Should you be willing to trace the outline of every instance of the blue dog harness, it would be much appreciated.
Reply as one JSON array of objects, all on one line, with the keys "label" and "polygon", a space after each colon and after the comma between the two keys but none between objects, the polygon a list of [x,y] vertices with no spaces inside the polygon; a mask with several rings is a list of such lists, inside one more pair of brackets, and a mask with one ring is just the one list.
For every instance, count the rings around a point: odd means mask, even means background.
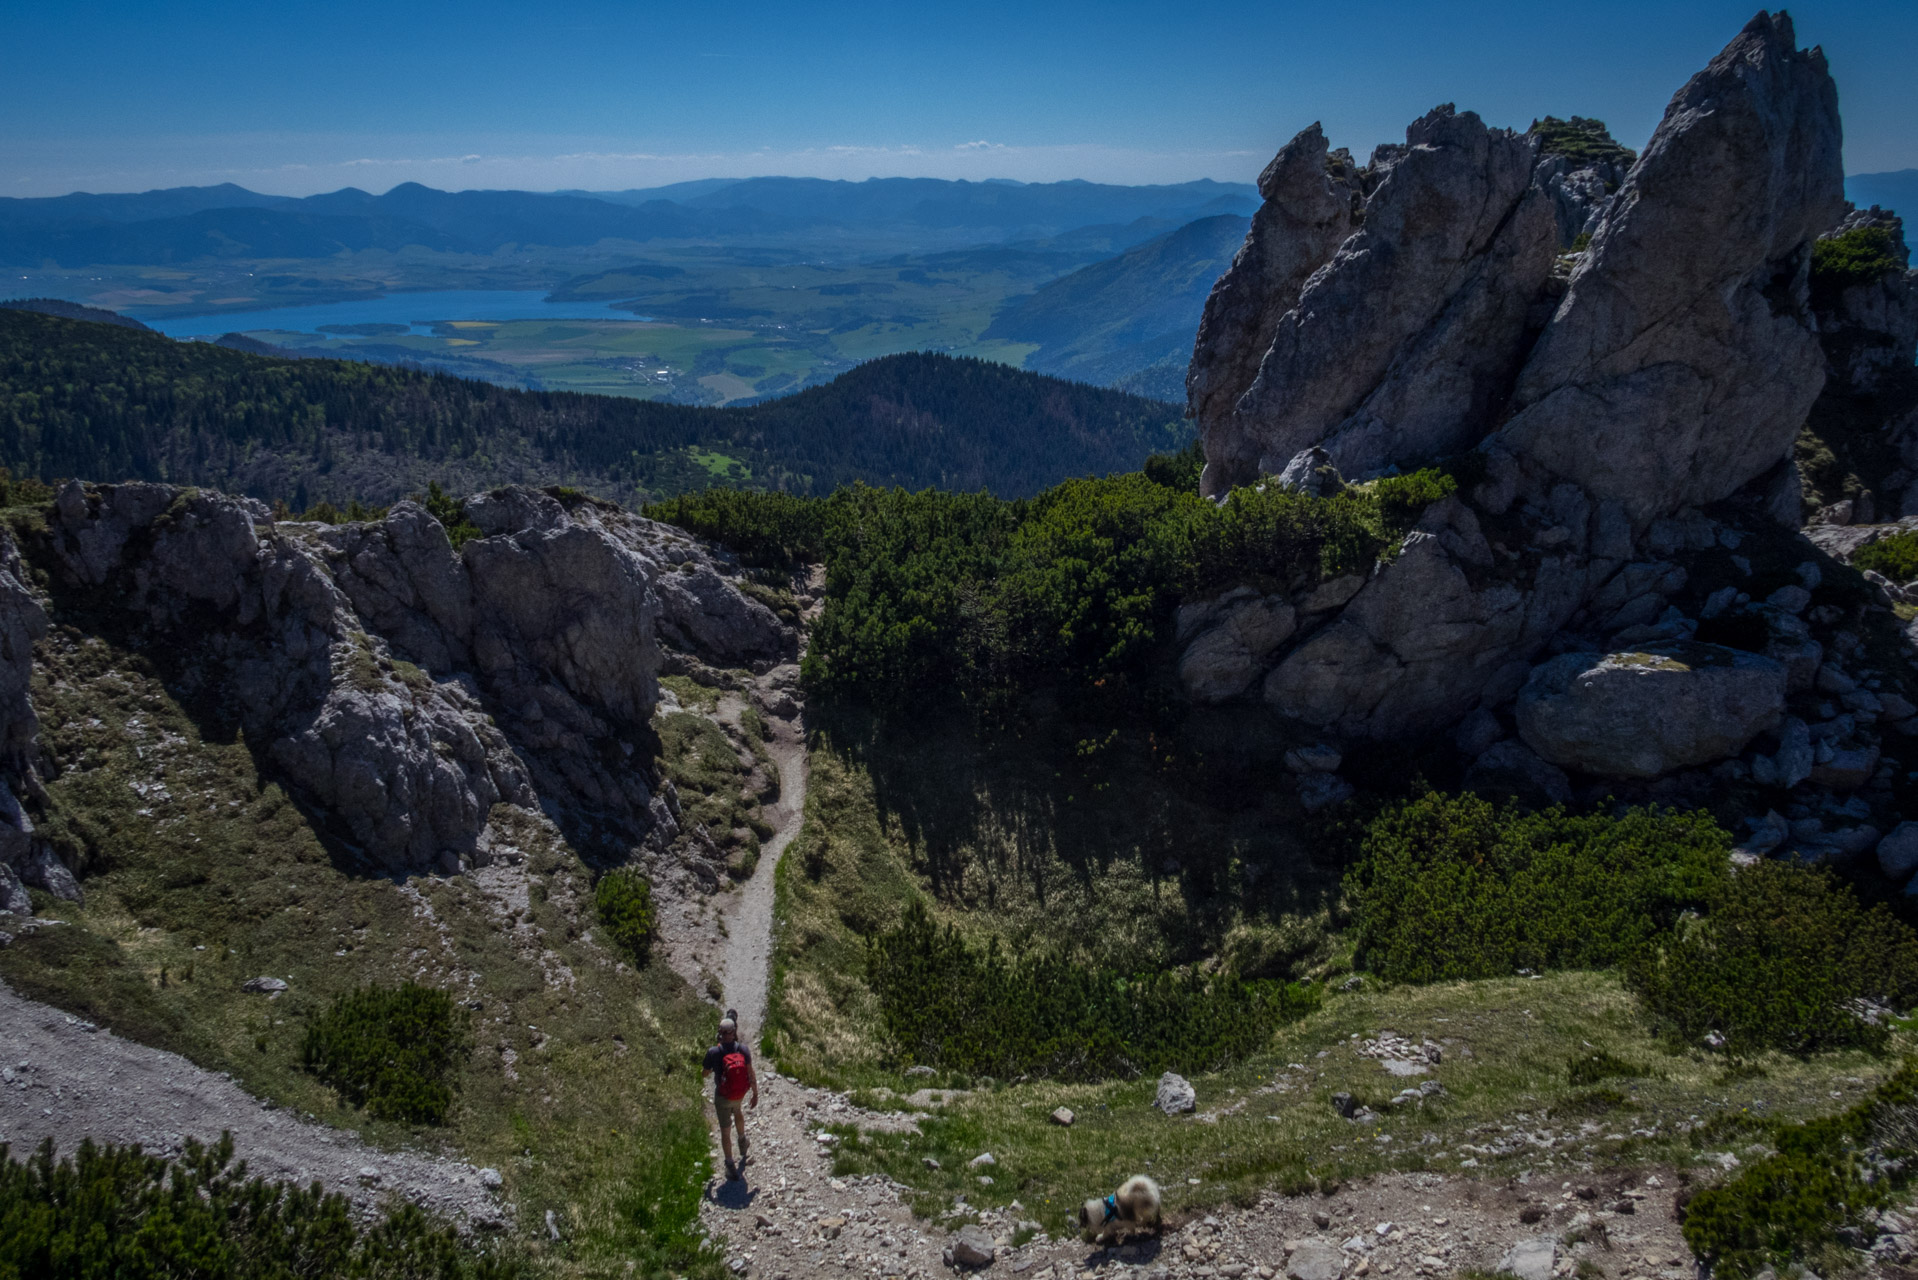
[{"label": "blue dog harness", "polygon": [[1104,1222],[1109,1222],[1119,1215],[1115,1195],[1108,1195],[1103,1201],[1105,1212]]}]

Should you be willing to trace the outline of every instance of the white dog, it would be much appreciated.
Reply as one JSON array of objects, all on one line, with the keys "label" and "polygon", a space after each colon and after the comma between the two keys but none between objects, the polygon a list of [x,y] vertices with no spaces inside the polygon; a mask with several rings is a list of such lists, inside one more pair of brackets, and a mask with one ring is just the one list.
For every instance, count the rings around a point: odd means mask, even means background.
[{"label": "white dog", "polygon": [[1137,1176],[1128,1179],[1112,1196],[1085,1200],[1079,1215],[1083,1236],[1089,1242],[1099,1242],[1126,1234],[1128,1228],[1157,1233],[1161,1226],[1161,1199],[1159,1186],[1149,1177]]}]

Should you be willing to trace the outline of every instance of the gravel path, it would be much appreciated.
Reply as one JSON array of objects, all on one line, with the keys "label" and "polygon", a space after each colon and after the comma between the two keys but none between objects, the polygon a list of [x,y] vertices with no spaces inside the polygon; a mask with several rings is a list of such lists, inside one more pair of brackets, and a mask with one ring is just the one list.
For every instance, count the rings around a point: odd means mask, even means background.
[{"label": "gravel path", "polygon": [[295,1118],[249,1095],[228,1077],[197,1066],[178,1055],[125,1040],[52,1007],[22,998],[0,983],[0,1137],[20,1159],[50,1135],[61,1154],[71,1153],[87,1136],[99,1143],[139,1144],[152,1153],[178,1154],[189,1137],[211,1144],[226,1130],[233,1135],[236,1160],[246,1160],[250,1173],[305,1184],[316,1181],[349,1197],[361,1210],[372,1210],[391,1197],[403,1198],[462,1224],[500,1225],[503,1213],[474,1167],[447,1159],[373,1150],[352,1133]]},{"label": "gravel path", "polygon": [[720,971],[726,1006],[736,1010],[756,1049],[767,1006],[769,970],[771,961],[775,870],[781,857],[803,822],[807,782],[806,754],[802,732],[795,725],[769,720],[775,731],[766,748],[780,771],[779,814],[784,821],[763,847],[752,876],[736,892],[732,901],[722,907],[728,926]]}]

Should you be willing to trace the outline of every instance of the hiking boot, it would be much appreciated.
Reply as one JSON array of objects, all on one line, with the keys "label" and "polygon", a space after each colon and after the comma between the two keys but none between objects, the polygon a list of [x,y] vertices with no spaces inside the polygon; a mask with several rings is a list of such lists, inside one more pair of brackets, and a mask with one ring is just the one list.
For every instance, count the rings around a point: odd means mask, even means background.
[{"label": "hiking boot", "polygon": [[739,1180],[741,1175],[733,1160],[725,1160],[725,1172],[727,1181]]}]

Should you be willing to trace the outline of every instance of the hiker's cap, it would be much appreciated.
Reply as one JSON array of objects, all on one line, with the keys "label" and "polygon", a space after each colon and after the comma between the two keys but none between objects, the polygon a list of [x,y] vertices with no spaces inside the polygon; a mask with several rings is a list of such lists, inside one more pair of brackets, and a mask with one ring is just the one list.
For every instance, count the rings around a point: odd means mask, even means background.
[{"label": "hiker's cap", "polygon": [[737,1027],[736,1022],[730,1018],[723,1018],[718,1025],[718,1029],[722,1032],[732,1031],[736,1033]]}]

